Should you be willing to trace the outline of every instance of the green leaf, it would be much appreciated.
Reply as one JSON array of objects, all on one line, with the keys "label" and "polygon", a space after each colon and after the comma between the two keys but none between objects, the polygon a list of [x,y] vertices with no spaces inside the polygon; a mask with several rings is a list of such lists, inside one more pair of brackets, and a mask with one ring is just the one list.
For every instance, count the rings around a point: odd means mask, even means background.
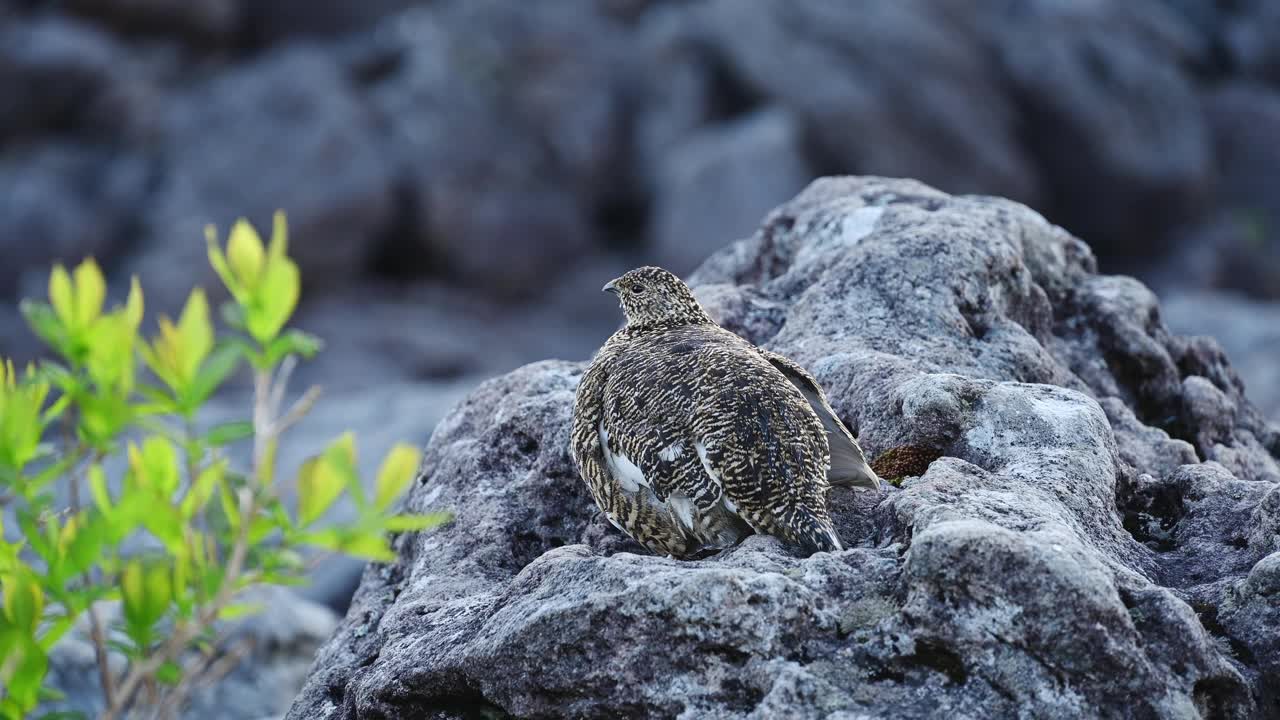
[{"label": "green leaf", "polygon": [[232,533],[238,533],[241,521],[238,501],[234,492],[231,488],[229,483],[224,482],[219,484],[219,497],[223,514]]},{"label": "green leaf", "polygon": [[46,303],[24,299],[19,306],[19,310],[32,330],[38,336],[53,349],[64,356],[69,356],[71,352],[68,337],[68,332],[54,308]]},{"label": "green leaf", "polygon": [[140,561],[135,559],[128,562],[125,566],[120,578],[120,586],[123,609],[127,623],[132,626],[144,625],[146,603],[145,596],[146,592],[143,567]]},{"label": "green leaf", "polygon": [[413,480],[419,464],[421,453],[413,446],[403,443],[397,443],[386,456],[377,474],[374,507],[379,510],[384,510],[390,506]]},{"label": "green leaf", "polygon": [[212,350],[214,343],[213,327],[210,321],[208,301],[202,289],[196,288],[190,294],[179,319],[177,330],[181,345],[181,375],[189,381],[194,379],[201,365]]},{"label": "green leaf", "polygon": [[244,602],[246,603],[231,603],[226,605],[217,613],[217,620],[227,621],[234,620],[259,613],[265,610],[265,605],[261,603]]},{"label": "green leaf", "polygon": [[357,459],[354,433],[348,432],[344,433],[327,447],[323,456],[335,472],[341,476],[353,501],[360,510],[366,510],[368,503],[364,488],[357,470]]},{"label": "green leaf", "polygon": [[286,215],[284,211],[278,210],[273,213],[273,225],[268,251],[270,260],[278,260],[287,256],[288,234],[288,228]]},{"label": "green leaf", "polygon": [[63,555],[67,563],[66,572],[72,576],[80,575],[88,570],[99,560],[106,537],[101,520],[87,519],[75,524],[68,523],[67,528],[71,528],[69,541],[65,542]]},{"label": "green leaf", "polygon": [[95,260],[89,258],[80,263],[74,270],[75,328],[89,328],[100,316],[105,299],[106,289],[103,275]]},{"label": "green leaf", "polygon": [[34,634],[42,617],[44,602],[44,594],[39,584],[28,572],[6,576],[1,590],[3,598],[3,610],[9,624],[23,633]]},{"label": "green leaf", "polygon": [[256,291],[257,305],[249,307],[246,314],[246,325],[249,332],[259,343],[266,345],[276,338],[295,310],[300,296],[301,282],[298,266],[287,258],[280,258],[267,264],[261,274]]},{"label": "green leaf", "polygon": [[62,327],[72,330],[79,327],[76,321],[76,306],[71,278],[63,265],[55,264],[50,276],[48,289],[50,302],[57,317]]},{"label": "green leaf", "polygon": [[126,399],[116,394],[94,394],[85,396],[80,399],[80,421],[78,427],[81,436],[94,447],[106,448],[132,418],[133,412]]},{"label": "green leaf", "polygon": [[204,437],[205,441],[211,446],[220,447],[242,440],[250,438],[254,435],[254,427],[251,421],[232,421],[213,426]]},{"label": "green leaf", "polygon": [[88,350],[87,364],[90,376],[100,388],[118,388],[124,391],[132,389],[135,363],[134,348],[138,328],[121,312],[101,317],[85,333]]},{"label": "green leaf", "polygon": [[172,580],[169,568],[158,562],[149,566],[146,571],[144,580],[147,618],[151,625],[160,620],[168,609],[173,596]]},{"label": "green leaf", "polygon": [[204,229],[206,240],[208,260],[218,276],[237,301],[241,300],[244,290],[234,275],[220,246],[216,227],[212,225],[206,225]]},{"label": "green leaf", "polygon": [[225,345],[214,350],[200,367],[190,385],[188,392],[188,401],[192,407],[202,405],[226,380],[238,368],[242,353],[240,349],[232,345]]},{"label": "green leaf", "polygon": [[182,669],[179,664],[171,660],[169,660],[160,665],[155,672],[155,677],[157,681],[163,684],[172,686],[178,684],[182,678]]},{"label": "green leaf", "polygon": [[105,517],[111,517],[113,510],[111,499],[104,470],[99,464],[95,463],[89,467],[87,474],[90,490],[96,506]]},{"label": "green leaf", "polygon": [[304,527],[309,525],[322,516],[340,495],[346,483],[341,473],[334,469],[326,456],[311,459],[304,463],[299,472],[298,483],[299,511],[299,525]]},{"label": "green leaf", "polygon": [[268,344],[265,353],[268,364],[274,365],[287,356],[292,354],[308,359],[314,357],[323,346],[323,342],[317,337],[295,329],[291,329],[278,336]]},{"label": "green leaf", "polygon": [[183,518],[188,520],[204,508],[223,479],[227,463],[225,459],[220,460],[202,470],[182,501],[180,507],[180,513]]},{"label": "green leaf", "polygon": [[234,223],[229,236],[227,250],[227,257],[230,267],[236,278],[245,288],[251,291],[257,287],[260,274],[264,265],[265,255],[262,242],[257,232],[247,220],[241,218]]},{"label": "green leaf", "polygon": [[434,528],[452,521],[453,517],[452,513],[446,512],[433,512],[433,513],[414,515],[398,515],[389,517],[382,521],[382,527],[392,532],[419,531]]},{"label": "green leaf", "polygon": [[[34,709],[39,701],[40,689],[48,669],[48,657],[40,646],[29,637],[19,634],[0,642],[5,651],[0,659],[0,688],[4,688],[7,696],[0,707],[4,707],[7,714],[11,712],[13,717],[24,717],[26,711]],[[6,635],[14,632],[10,629]]]},{"label": "green leaf", "polygon": [[145,650],[152,641],[154,625],[160,621],[168,610],[173,598],[173,588],[169,568],[157,561],[145,563],[136,559],[128,562],[120,579],[121,597],[126,623],[126,632],[139,648]]},{"label": "green leaf", "polygon": [[124,315],[126,322],[131,325],[135,332],[141,326],[144,310],[144,299],[140,284],[137,276],[131,276],[130,289],[127,297]]},{"label": "green leaf", "polygon": [[161,435],[149,435],[144,440],[141,450],[131,443],[128,449],[130,468],[140,486],[152,489],[163,498],[170,498],[180,483],[180,475],[177,452],[171,441]]},{"label": "green leaf", "polygon": [[357,534],[345,540],[340,547],[341,551],[346,554],[377,562],[390,562],[395,560],[397,556],[391,549],[385,535],[381,532],[370,532]]}]

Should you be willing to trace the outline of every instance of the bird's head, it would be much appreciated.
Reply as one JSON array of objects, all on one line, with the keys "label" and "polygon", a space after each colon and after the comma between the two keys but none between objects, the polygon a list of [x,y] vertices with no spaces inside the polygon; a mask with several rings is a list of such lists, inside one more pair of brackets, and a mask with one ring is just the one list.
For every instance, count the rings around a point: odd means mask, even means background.
[{"label": "bird's head", "polygon": [[672,273],[659,267],[645,266],[630,271],[606,284],[601,290],[616,294],[630,327],[668,327],[712,322],[687,285]]}]

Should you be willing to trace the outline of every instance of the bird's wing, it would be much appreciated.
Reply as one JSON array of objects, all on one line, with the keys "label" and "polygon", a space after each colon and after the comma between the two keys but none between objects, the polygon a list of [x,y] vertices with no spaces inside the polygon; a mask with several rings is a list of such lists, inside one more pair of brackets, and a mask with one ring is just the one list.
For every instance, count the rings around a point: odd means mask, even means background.
[{"label": "bird's wing", "polygon": [[870,467],[858,443],[844,424],[840,421],[815,378],[803,367],[786,357],[760,348],[762,355],[787,378],[801,393],[818,416],[825,429],[830,452],[829,482],[834,485],[880,489],[880,479]]},{"label": "bird's wing", "polygon": [[681,557],[696,549],[696,543],[684,530],[673,523],[667,509],[648,492],[627,492],[611,471],[606,459],[601,433],[604,410],[603,396],[607,381],[607,358],[596,358],[581,380],[576,393],[571,436],[572,455],[596,503],[614,525],[657,553]]},{"label": "bird's wing", "polygon": [[626,388],[613,388],[607,393],[601,434],[606,454],[606,464],[626,488],[641,494],[651,493],[657,501],[667,504],[676,521],[686,529],[696,531],[696,515],[713,510],[720,502],[722,490],[718,483],[704,473],[690,433],[690,414],[693,401],[692,380],[675,373],[665,378],[650,374],[623,377]]},{"label": "bird's wing", "polygon": [[813,551],[841,548],[826,510],[826,494],[829,486],[826,479],[827,446],[824,429],[799,393],[789,390],[777,369],[745,348],[710,345],[700,352],[702,391],[694,424],[697,437],[695,448],[706,474],[719,483],[734,512],[757,530],[777,535]]}]

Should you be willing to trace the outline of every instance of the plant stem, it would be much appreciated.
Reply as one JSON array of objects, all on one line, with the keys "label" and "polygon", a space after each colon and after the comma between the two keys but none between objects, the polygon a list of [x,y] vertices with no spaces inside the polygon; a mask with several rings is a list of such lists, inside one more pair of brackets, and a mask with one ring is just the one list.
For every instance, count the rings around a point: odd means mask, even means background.
[{"label": "plant stem", "polygon": [[[91,599],[86,609],[90,624],[90,631],[104,699],[108,707],[114,704],[116,695],[114,680],[109,663],[109,654],[106,644],[106,634],[94,603]],[[73,472],[71,479],[71,505],[73,515],[79,514],[79,491],[80,477],[78,472]],[[90,459],[90,466],[101,461],[104,456],[100,451],[93,453]],[[91,585],[91,574],[87,570],[82,578],[86,585]],[[83,450],[77,449],[77,454]]]},{"label": "plant stem", "polygon": [[213,625],[218,615],[234,595],[249,548],[249,532],[252,519],[257,510],[257,498],[251,487],[257,487],[268,442],[273,440],[275,429],[270,410],[271,378],[269,371],[261,370],[255,372],[253,420],[255,433],[250,487],[241,488],[239,492],[239,528],[219,591],[211,602],[202,609],[194,621],[177,624],[171,636],[158,652],[135,664],[120,685],[114,701],[103,714],[102,720],[115,720],[128,707],[142,682],[151,677],[165,662],[178,658],[200,629]]}]

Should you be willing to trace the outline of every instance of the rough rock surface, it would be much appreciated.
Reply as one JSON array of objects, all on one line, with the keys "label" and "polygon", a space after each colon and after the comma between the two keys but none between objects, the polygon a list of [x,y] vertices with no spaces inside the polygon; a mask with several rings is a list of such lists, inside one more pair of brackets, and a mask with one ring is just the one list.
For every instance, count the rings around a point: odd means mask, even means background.
[{"label": "rough rock surface", "polygon": [[1244,381],[1247,396],[1274,421],[1280,421],[1280,340],[1280,301],[1263,301],[1251,300],[1232,293],[1208,291],[1174,292],[1162,295],[1162,309],[1169,328],[1179,334],[1212,336],[1223,346],[1235,369]]},{"label": "rough rock surface", "polygon": [[1243,718],[1280,716],[1280,535],[1280,430],[1261,419],[1214,341],[1174,336],[1164,327],[1154,295],[1133,279],[1098,275],[1089,247],[1018,203],[986,197],[953,197],[911,181],[837,177],[819,181],[771,214],[756,235],[713,256],[692,278],[709,309],[728,327],[811,368],[870,456],[907,446],[939,458],[883,495],[833,493],[834,516],[848,550],[800,558],[760,535],[705,561],[681,562],[648,555],[608,526],[592,505],[567,455],[570,412],[580,363],[540,362],[484,384],[436,428],[408,508],[454,508],[458,520],[442,530],[398,538],[399,562],[368,567],[349,613],[318,659],[289,718],[455,717],[482,712],[528,717],[1025,717]]}]

